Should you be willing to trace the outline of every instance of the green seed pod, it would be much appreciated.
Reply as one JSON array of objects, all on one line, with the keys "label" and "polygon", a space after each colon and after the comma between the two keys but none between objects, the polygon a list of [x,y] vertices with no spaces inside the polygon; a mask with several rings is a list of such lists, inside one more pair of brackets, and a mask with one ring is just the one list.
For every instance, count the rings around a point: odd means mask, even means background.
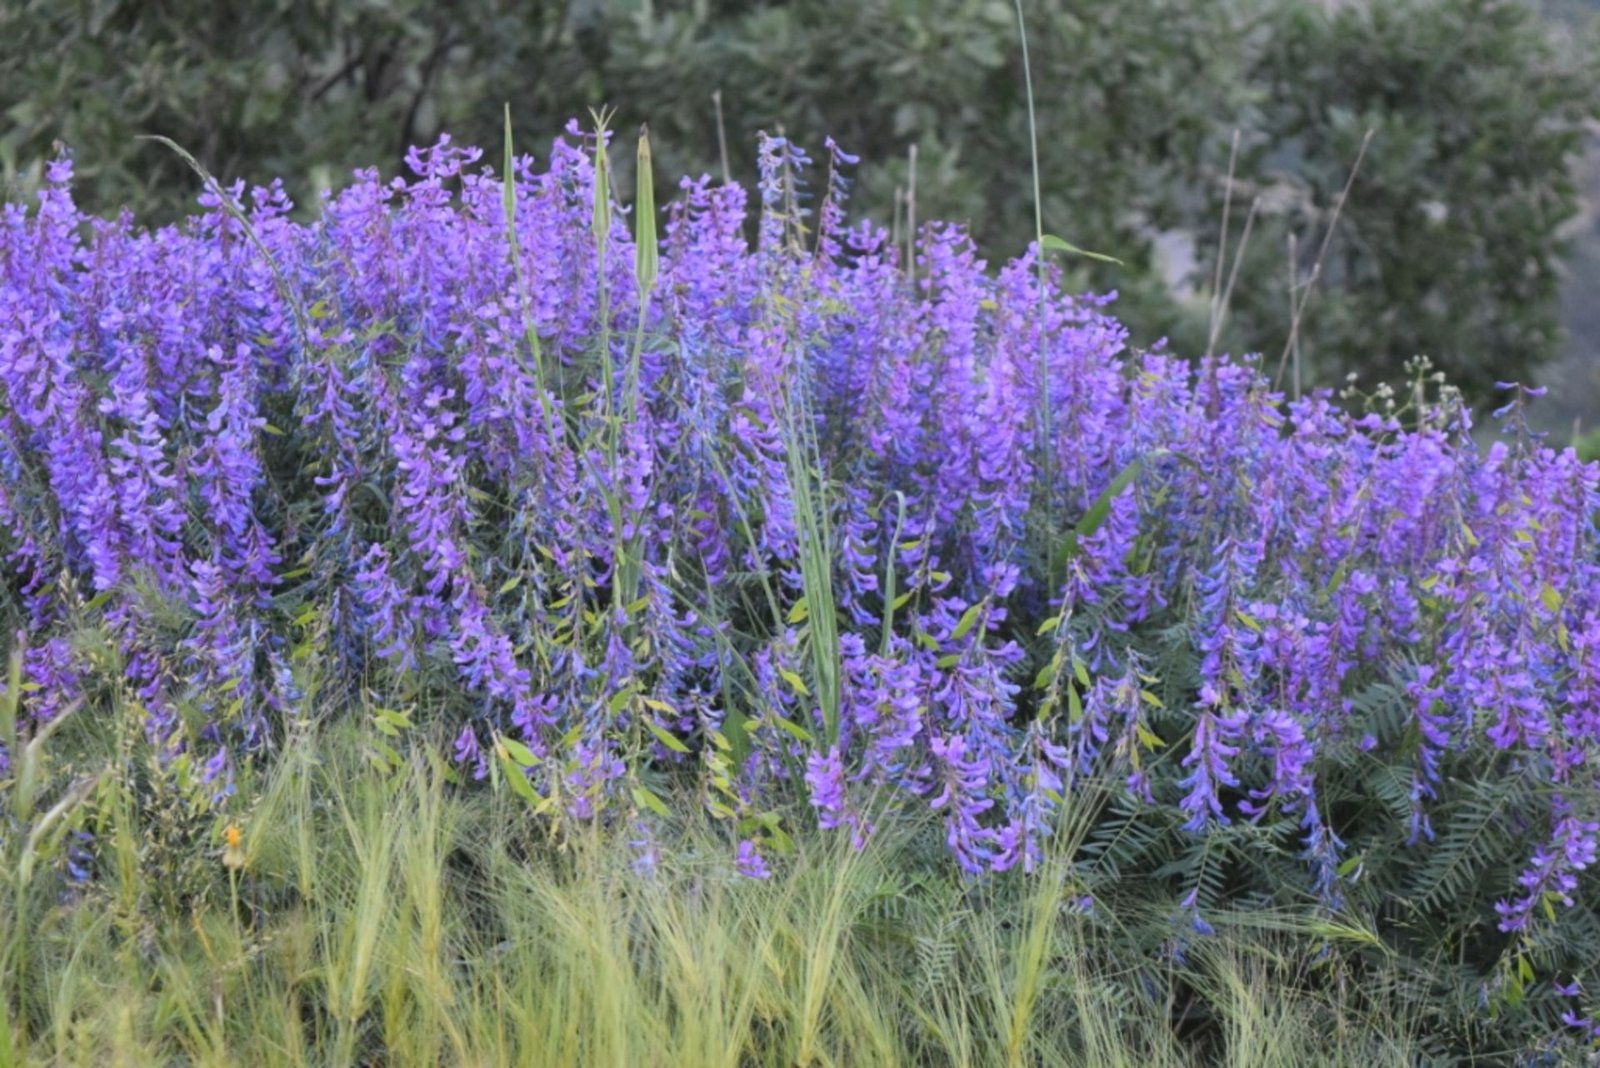
[{"label": "green seed pod", "polygon": [[656,211],[650,146],[647,126],[641,126],[638,143],[636,196],[634,209],[636,230],[635,247],[636,278],[641,306],[647,303],[657,281],[659,264]]},{"label": "green seed pod", "polygon": [[595,169],[592,225],[602,272],[610,227],[610,205],[609,168],[606,146],[607,124],[609,117],[605,112],[594,113],[596,142],[594,165]]}]

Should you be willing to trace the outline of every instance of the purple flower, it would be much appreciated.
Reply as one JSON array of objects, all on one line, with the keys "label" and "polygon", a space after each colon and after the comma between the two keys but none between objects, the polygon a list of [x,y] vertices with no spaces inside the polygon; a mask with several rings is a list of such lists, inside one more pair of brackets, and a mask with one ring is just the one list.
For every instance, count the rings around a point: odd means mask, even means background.
[{"label": "purple flower", "polygon": [[[906,245],[845,216],[849,155],[827,142],[824,179],[791,140],[762,138],[754,190],[690,178],[668,210],[659,286],[644,309],[633,302],[633,240],[621,224],[596,258],[594,138],[572,125],[539,167],[524,156],[502,177],[449,139],[407,153],[408,173],[385,182],[369,169],[301,222],[280,186],[208,185],[190,224],[152,231],[78,211],[67,160],[52,164],[36,210],[0,210],[0,628],[26,631],[24,728],[107,686],[136,699],[161,758],[204,760],[214,789],[312,702],[412,705],[445,730],[460,768],[484,776],[488,737],[516,738],[541,757],[529,780],[573,817],[610,827],[637,772],[705,782],[710,809],[739,820],[807,796],[821,826],[867,835],[866,808],[927,804],[940,815],[953,862],[972,875],[1038,867],[1057,814],[1109,775],[1116,818],[1171,805],[1187,835],[1250,819],[1231,835],[1300,844],[1301,883],[1270,889],[1338,909],[1346,846],[1394,865],[1430,864],[1435,818],[1460,812],[1461,775],[1492,768],[1526,798],[1501,824],[1523,868],[1496,916],[1513,933],[1584,897],[1600,846],[1593,796],[1600,753],[1600,467],[1539,445],[1522,413],[1536,391],[1514,386],[1507,439],[1479,448],[1460,405],[1430,403],[1413,418],[1347,410],[1325,392],[1285,401],[1253,360],[1135,351],[1101,295],[1071,295],[1037,248],[991,270],[963,227],[927,221]],[[837,736],[821,740],[820,681],[839,699]],[[1171,948],[1209,927],[1191,898]],[[836,644],[837,673],[810,670],[817,641]],[[85,656],[84,628],[105,632],[117,655]],[[756,840],[742,840],[739,869],[767,873]],[[831,582],[833,611],[801,596],[819,579]],[[751,199],[761,212],[754,249],[744,235]],[[812,547],[830,562],[820,575],[801,566]],[[1393,835],[1415,852],[1372,850]]]},{"label": "purple flower", "polygon": [[836,744],[827,754],[813,753],[807,759],[805,781],[810,791],[810,802],[819,813],[819,825],[824,829],[831,829],[845,822],[847,818],[846,810],[844,772],[839,753],[839,748]]},{"label": "purple flower", "polygon": [[1224,826],[1231,824],[1217,795],[1218,785],[1239,786],[1239,781],[1229,768],[1228,760],[1238,755],[1240,746],[1233,744],[1247,722],[1244,714],[1221,715],[1205,710],[1197,719],[1190,753],[1183,759],[1182,766],[1193,769],[1178,784],[1190,789],[1178,806],[1189,818],[1183,825],[1185,830],[1195,833],[1204,832],[1211,817]]},{"label": "purple flower", "polygon": [[771,872],[754,842],[749,839],[743,839],[739,843],[735,859],[736,872],[745,877],[756,880],[764,880],[770,878]]}]

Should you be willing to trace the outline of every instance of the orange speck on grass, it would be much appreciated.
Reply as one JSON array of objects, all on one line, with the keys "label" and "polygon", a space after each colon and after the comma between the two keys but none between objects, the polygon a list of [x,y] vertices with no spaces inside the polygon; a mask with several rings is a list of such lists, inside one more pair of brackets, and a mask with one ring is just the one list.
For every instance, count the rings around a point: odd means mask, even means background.
[{"label": "orange speck on grass", "polygon": [[243,831],[237,824],[229,823],[224,832],[225,848],[223,852],[222,862],[225,867],[231,870],[243,869],[245,860],[242,848]]}]

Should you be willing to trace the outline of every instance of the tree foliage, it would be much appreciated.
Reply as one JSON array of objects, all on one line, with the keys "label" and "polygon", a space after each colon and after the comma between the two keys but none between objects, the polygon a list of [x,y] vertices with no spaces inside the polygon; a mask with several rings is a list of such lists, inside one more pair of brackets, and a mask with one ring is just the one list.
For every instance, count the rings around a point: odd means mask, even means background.
[{"label": "tree foliage", "polygon": [[[1431,0],[1341,5],[1332,13],[1297,0],[1137,0],[1113,5],[1070,0],[1024,2],[1038,104],[1045,228],[1079,245],[1114,253],[1124,265],[1074,263],[1080,284],[1120,291],[1119,311],[1140,343],[1168,334],[1189,352],[1205,349],[1232,130],[1242,131],[1229,248],[1237,247],[1251,195],[1264,194],[1220,344],[1278,359],[1290,329],[1287,235],[1297,235],[1299,281],[1307,280],[1362,136],[1375,134],[1298,331],[1306,384],[1336,384],[1346,370],[1393,378],[1405,358],[1426,352],[1481,400],[1494,378],[1525,377],[1556,350],[1557,229],[1575,208],[1567,167],[1596,108],[1596,77],[1559,48],[1529,9],[1501,0]],[[104,214],[127,206],[160,221],[192,209],[197,188],[179,160],[136,135],[163,134],[191,149],[214,174],[262,179],[279,174],[302,205],[361,166],[397,171],[407,145],[431,143],[442,129],[466,143],[497,144],[504,102],[521,128],[547,130],[603,101],[619,108],[622,123],[649,122],[665,173],[722,173],[715,94],[719,92],[733,178],[753,180],[756,133],[781,129],[815,149],[830,135],[866,160],[855,204],[888,228],[913,213],[896,205],[915,185],[914,217],[965,220],[991,261],[1017,255],[1034,235],[1028,128],[1015,6],[1008,0],[482,0],[468,16],[417,0],[139,0],[30,0],[0,13],[0,84],[8,88],[0,172],[26,194],[59,140],[75,150],[81,202]],[[1194,247],[1195,262],[1164,262],[1157,249]]]},{"label": "tree foliage", "polygon": [[[1279,15],[1246,76],[1263,91],[1262,109],[1242,155],[1241,184],[1270,190],[1235,300],[1238,342],[1277,357],[1290,330],[1287,236],[1297,235],[1296,277],[1307,280],[1336,213],[1339,217],[1304,318],[1307,359],[1314,367],[1385,378],[1410,355],[1426,354],[1473,398],[1492,398],[1494,380],[1521,376],[1558,348],[1559,229],[1576,209],[1569,163],[1582,151],[1584,118],[1595,110],[1594,72],[1563,62],[1544,28],[1523,6],[1501,0],[1403,0],[1392,3],[1342,6],[1330,16],[1309,5]],[[1341,213],[1337,202],[1368,130],[1373,136]]]}]

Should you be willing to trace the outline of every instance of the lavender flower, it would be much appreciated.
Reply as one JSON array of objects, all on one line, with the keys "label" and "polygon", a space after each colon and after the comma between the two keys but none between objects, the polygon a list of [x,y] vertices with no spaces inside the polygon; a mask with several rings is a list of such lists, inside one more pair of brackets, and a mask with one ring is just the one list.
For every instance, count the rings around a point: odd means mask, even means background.
[{"label": "lavender flower", "polygon": [[[1490,768],[1527,797],[1503,821],[1524,869],[1496,915],[1519,936],[1557,906],[1581,905],[1599,834],[1592,804],[1600,761],[1600,469],[1525,435],[1520,388],[1507,415],[1514,439],[1479,449],[1460,406],[1431,407],[1414,422],[1344,409],[1325,391],[1286,403],[1253,361],[1134,350],[1101,296],[1071,296],[1037,249],[991,271],[961,227],[930,221],[915,236],[912,264],[880,229],[846,220],[848,153],[828,142],[825,185],[792,141],[762,138],[755,190],[690,178],[668,210],[658,284],[644,310],[608,297],[637,291],[630,236],[617,224],[596,256],[594,138],[570,126],[541,167],[513,160],[508,221],[501,177],[448,138],[408,153],[406,177],[364,171],[302,223],[278,186],[207,188],[194,222],[157,231],[85,218],[72,203],[70,162],[51,165],[36,209],[0,208],[0,633],[27,632],[25,727],[100,687],[75,640],[85,624],[103,626],[164,760],[188,751],[217,789],[305,703],[301,682],[325,654],[377,701],[428,699],[462,768],[483,777],[488,736],[516,737],[542,758],[530,779],[570,817],[612,826],[636,771],[703,780],[711,810],[740,819],[807,794],[821,826],[868,834],[864,806],[931,805],[956,863],[971,875],[1037,866],[1054,816],[1088,780],[1110,775],[1130,809],[1171,805],[1186,833],[1298,838],[1304,893],[1337,910],[1348,850],[1404,866],[1433,857],[1436,820],[1458,818],[1453,775]],[[805,582],[832,581],[837,645],[838,738],[820,739],[817,604],[797,609]],[[802,519],[817,519],[831,566],[802,576]],[[1349,807],[1350,786],[1379,772],[1385,796]],[[757,841],[742,839],[739,870],[768,875]],[[1179,914],[1185,938],[1208,928],[1192,895]],[[750,199],[762,212],[754,249],[744,239]],[[815,480],[813,501],[797,498],[796,470]],[[631,370],[605,390],[605,362]],[[261,252],[229,208],[247,211]]]},{"label": "lavender flower", "polygon": [[765,880],[771,877],[771,872],[765,860],[752,840],[743,838],[739,843],[735,859],[736,870],[741,875],[752,880]]}]

